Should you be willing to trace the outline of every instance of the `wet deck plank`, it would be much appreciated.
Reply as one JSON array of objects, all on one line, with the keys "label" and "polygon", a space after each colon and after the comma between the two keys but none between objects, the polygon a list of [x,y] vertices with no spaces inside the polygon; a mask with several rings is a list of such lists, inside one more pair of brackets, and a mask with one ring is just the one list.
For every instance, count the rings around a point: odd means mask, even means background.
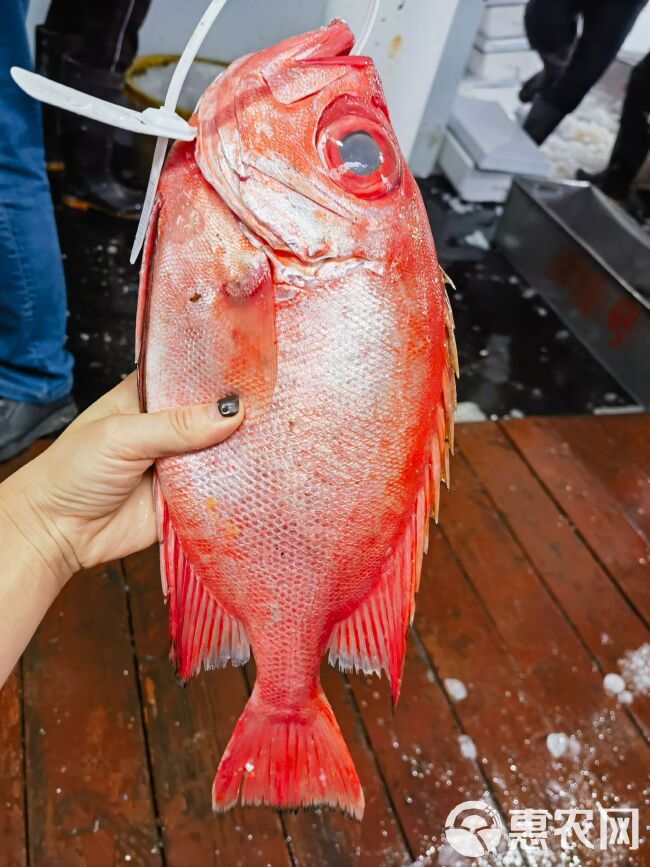
[{"label": "wet deck plank", "polygon": [[[635,448],[617,436],[617,426],[609,420],[597,419],[597,427],[589,424],[590,418],[568,417],[555,419],[555,425],[572,451],[607,490],[629,522],[647,542],[650,538],[650,480],[646,472],[650,447],[650,428],[646,428],[646,450],[645,460],[635,452]],[[644,426],[637,421],[636,430]]]},{"label": "wet deck plank", "polygon": [[[624,796],[633,804],[642,804],[650,767],[646,745],[627,714],[603,688],[602,676],[594,665],[594,660],[572,628],[563,611],[542,581],[527,552],[510,533],[506,516],[500,514],[463,455],[460,435],[461,452],[454,462],[454,490],[447,503],[442,531],[489,613],[529,693],[548,716],[554,731],[576,736],[582,744],[581,755],[587,764],[579,770],[591,770],[587,756],[598,756],[598,772],[589,774],[590,786],[585,786],[583,800],[613,807],[613,798]],[[576,773],[573,778],[576,785],[584,783],[583,775]]]},{"label": "wet deck plank", "polygon": [[[22,730],[22,678],[21,665],[18,665],[0,692],[0,867],[27,867],[27,849],[25,803],[24,758]],[[6,478],[38,452],[33,448],[18,458],[8,462],[0,463],[0,481]]]},{"label": "wet deck plank", "polygon": [[[507,436],[498,426],[481,424],[464,428],[462,432],[462,452],[497,508],[505,515],[510,530],[528,556],[539,577],[573,626],[577,634],[598,666],[601,677],[610,672],[616,672],[618,660],[630,649],[640,647],[648,637],[647,629],[636,611],[628,603],[608,574],[591,555],[573,529],[567,517],[550,498],[521,455],[511,448]],[[601,460],[605,451],[603,444],[605,437],[592,437],[593,425],[584,424],[595,419],[574,419],[573,431],[580,440],[590,440],[589,452]],[[638,696],[628,710],[650,736],[650,696]],[[634,467],[634,477],[628,488],[637,492],[638,470]],[[568,420],[558,420],[566,437]],[[619,453],[618,466],[624,466]]]},{"label": "wet deck plank", "polygon": [[[17,671],[0,693],[0,867],[110,865],[124,861],[163,867],[209,864],[350,867],[448,861],[443,824],[450,809],[463,800],[488,799],[506,816],[514,808],[590,807],[597,801],[642,806],[647,799],[649,698],[638,693],[626,707],[603,690],[603,674],[617,670],[621,656],[648,641],[643,619],[648,607],[646,560],[650,509],[648,502],[650,416],[604,418],[533,419],[459,426],[459,454],[452,464],[453,492],[443,495],[440,527],[432,530],[399,705],[393,715],[386,680],[342,675],[324,666],[324,684],[360,774],[367,798],[367,814],[361,826],[329,811],[280,816],[270,810],[238,810],[217,819],[210,812],[210,786],[217,763],[249,693],[254,671],[229,669],[200,676],[182,691],[168,661],[166,615],[160,592],[155,550],[76,578],[55,605],[23,658],[24,690]],[[548,751],[545,738],[554,731],[576,736],[581,752],[556,759]],[[463,681],[468,697],[456,701],[443,683],[447,677]],[[644,849],[611,863],[643,865]],[[27,458],[0,467],[0,479]],[[24,717],[26,756],[23,752],[21,713]],[[584,864],[600,863],[587,852]]]},{"label": "wet deck plank", "polygon": [[[553,419],[525,419],[511,422],[506,427],[509,436],[553,497],[573,523],[594,555],[604,566],[645,620],[650,620],[650,551],[647,540],[621,509],[618,500],[565,438]],[[650,424],[646,415],[640,415],[636,422],[650,440]],[[592,427],[592,435],[596,436],[596,428]]]},{"label": "wet deck plank", "polygon": [[[511,657],[495,623],[458,562],[441,532],[432,534],[416,619],[416,627],[435,667],[436,674],[445,685],[454,713],[476,750],[478,766],[484,779],[484,786],[504,813],[527,800],[550,807],[550,800],[543,784],[549,773],[549,757],[543,745],[544,733],[549,729],[549,721],[545,713],[537,707],[529,686]],[[466,695],[458,691],[459,684],[451,685],[448,680],[460,682]],[[447,773],[455,774],[454,764],[450,763]],[[463,800],[458,791],[455,804]]]},{"label": "wet deck plank", "polygon": [[30,863],[42,867],[102,867],[130,861],[148,867],[161,867],[162,860],[149,776],[127,606],[119,564],[77,574],[53,606],[23,657],[26,767]]},{"label": "wet deck plank", "polygon": [[20,684],[20,672],[18,668],[11,676],[0,693],[0,867],[26,867],[26,833],[24,803],[24,780]]},{"label": "wet deck plank", "polygon": [[[401,697],[393,714],[386,678],[350,676],[350,683],[362,716],[381,776],[388,788],[392,803],[415,860],[422,857],[441,842],[441,833],[447,813],[464,797],[459,792],[472,792],[472,797],[481,795],[484,788],[473,763],[461,758],[458,739],[461,732],[435,680],[428,661],[412,635],[408,646]],[[380,823],[382,836],[387,834],[386,817]],[[453,789],[446,782],[453,779]]]}]

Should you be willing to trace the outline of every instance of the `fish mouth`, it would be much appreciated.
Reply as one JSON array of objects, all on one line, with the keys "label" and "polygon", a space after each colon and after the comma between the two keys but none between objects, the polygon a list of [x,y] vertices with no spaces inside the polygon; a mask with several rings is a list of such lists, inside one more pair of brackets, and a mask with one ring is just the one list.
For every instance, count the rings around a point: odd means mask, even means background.
[{"label": "fish mouth", "polygon": [[340,54],[332,57],[311,58],[304,60],[298,61],[299,65],[312,66],[316,65],[323,66],[345,66],[357,68],[361,68],[369,66],[373,63],[370,57],[358,55]]}]

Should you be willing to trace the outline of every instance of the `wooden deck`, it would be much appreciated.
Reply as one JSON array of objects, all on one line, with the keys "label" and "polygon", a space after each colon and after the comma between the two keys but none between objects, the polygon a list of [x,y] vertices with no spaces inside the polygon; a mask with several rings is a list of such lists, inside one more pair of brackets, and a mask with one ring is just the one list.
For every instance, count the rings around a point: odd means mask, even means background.
[{"label": "wooden deck", "polygon": [[[444,838],[445,818],[461,801],[487,799],[497,804],[508,826],[514,809],[640,807],[642,836],[650,817],[649,762],[650,700],[639,680],[626,677],[633,702],[623,705],[603,689],[604,674],[619,671],[618,660],[649,642],[650,590],[650,416],[536,419],[460,426],[451,493],[442,496],[440,528],[432,531],[399,706],[392,715],[386,680],[343,676],[324,666],[324,684],[364,784],[368,808],[361,825],[330,811],[280,815],[270,810],[239,809],[216,819],[210,812],[210,787],[219,758],[251,687],[252,671],[231,668],[201,676],[182,691],[167,660],[167,627],[154,550],[76,577],[50,613],[0,697],[0,867],[106,867],[126,863],[156,867],[346,865],[458,864]],[[582,850],[584,864],[650,864],[648,844],[643,838],[635,853],[620,845],[603,854]],[[546,747],[549,733],[574,735],[573,750],[557,761]],[[455,701],[443,682],[450,677],[463,682],[468,696]],[[549,832],[549,846],[557,849],[558,839]]]}]

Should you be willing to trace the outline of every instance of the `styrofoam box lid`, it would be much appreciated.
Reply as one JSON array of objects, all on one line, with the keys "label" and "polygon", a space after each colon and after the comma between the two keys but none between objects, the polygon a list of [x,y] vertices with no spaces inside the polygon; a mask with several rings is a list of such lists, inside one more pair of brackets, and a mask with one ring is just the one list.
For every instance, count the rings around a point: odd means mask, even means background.
[{"label": "styrofoam box lid", "polygon": [[506,173],[498,172],[484,172],[476,169],[471,158],[451,132],[447,129],[440,152],[438,164],[458,193],[464,201],[477,202],[505,202],[512,182],[512,176]]},{"label": "styrofoam box lid", "polygon": [[527,0],[485,0],[485,5],[489,7],[490,6],[521,6],[526,5]]},{"label": "styrofoam box lid", "polygon": [[550,176],[550,162],[523,130],[507,116],[503,108],[497,101],[458,96],[455,102],[449,125],[450,129],[468,153],[478,168],[487,171],[496,171],[543,177]]},{"label": "styrofoam box lid", "polygon": [[528,40],[525,36],[492,38],[480,33],[478,33],[474,44],[477,49],[484,53],[505,53],[530,50],[530,45]]}]

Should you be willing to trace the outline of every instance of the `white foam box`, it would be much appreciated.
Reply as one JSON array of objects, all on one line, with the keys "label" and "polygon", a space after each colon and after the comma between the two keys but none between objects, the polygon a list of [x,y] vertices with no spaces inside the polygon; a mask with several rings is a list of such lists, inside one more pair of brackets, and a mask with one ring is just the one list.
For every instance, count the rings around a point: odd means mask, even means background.
[{"label": "white foam box", "polygon": [[481,33],[478,33],[473,46],[483,53],[492,54],[523,52],[531,50],[527,37],[523,35],[512,37],[488,37]]},{"label": "white foam box", "polygon": [[468,66],[469,71],[477,77],[485,81],[503,81],[522,82],[541,69],[539,57],[533,50],[510,50],[497,52],[484,50],[475,46],[470,55]]},{"label": "white foam box", "polygon": [[462,147],[477,169],[485,171],[532,176],[539,178],[549,177],[551,168],[549,160],[516,122],[511,119],[498,101],[459,95],[455,102],[448,127],[458,144]]},{"label": "white foam box", "polygon": [[491,171],[482,171],[477,168],[473,160],[451,132],[447,130],[439,156],[438,164],[457,192],[462,199],[469,202],[505,202],[512,182],[512,175],[508,173]]},{"label": "white foam box", "polygon": [[487,3],[480,28],[480,33],[489,38],[521,37],[525,35],[524,16],[526,3],[519,0],[509,2]]}]

